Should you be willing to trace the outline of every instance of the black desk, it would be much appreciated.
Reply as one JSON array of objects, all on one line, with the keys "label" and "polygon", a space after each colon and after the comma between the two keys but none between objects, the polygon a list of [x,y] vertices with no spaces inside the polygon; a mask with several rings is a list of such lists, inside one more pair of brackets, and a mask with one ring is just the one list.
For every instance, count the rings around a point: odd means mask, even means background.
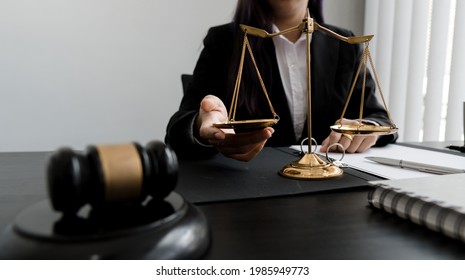
[{"label": "black desk", "polygon": [[[196,203],[206,216],[210,225],[212,237],[212,244],[204,259],[465,259],[465,244],[378,210],[368,207],[367,194],[369,187],[362,186],[344,189],[277,196],[264,198],[236,199],[225,201]],[[0,153],[0,230],[4,229],[14,218],[24,208],[46,198],[44,169],[49,153],[39,152],[37,153]],[[185,178],[189,173],[180,171],[180,182],[196,178]],[[194,163],[182,162],[181,166],[185,168]],[[182,194],[186,186],[179,186],[178,191]],[[289,179],[289,184],[296,184]]]}]

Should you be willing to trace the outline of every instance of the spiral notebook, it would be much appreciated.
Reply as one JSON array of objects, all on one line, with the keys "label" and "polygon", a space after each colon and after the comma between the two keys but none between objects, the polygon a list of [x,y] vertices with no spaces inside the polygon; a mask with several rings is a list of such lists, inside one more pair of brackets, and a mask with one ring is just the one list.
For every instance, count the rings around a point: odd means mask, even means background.
[{"label": "spiral notebook", "polygon": [[445,235],[465,242],[465,172],[460,174],[438,175],[419,178],[375,181],[368,181],[374,188],[368,193],[368,202],[372,206],[424,226],[434,231],[441,232]]}]

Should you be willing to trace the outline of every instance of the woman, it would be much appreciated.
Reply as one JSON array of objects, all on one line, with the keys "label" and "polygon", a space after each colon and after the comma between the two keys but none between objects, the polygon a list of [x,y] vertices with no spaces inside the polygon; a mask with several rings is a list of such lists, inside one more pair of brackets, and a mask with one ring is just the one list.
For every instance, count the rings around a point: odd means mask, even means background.
[{"label": "woman", "polygon": [[[306,121],[306,83],[305,34],[299,31],[291,32],[276,37],[263,39],[253,36],[248,36],[263,80],[274,108],[280,119],[276,125],[259,130],[240,133],[218,129],[212,124],[228,121],[227,109],[230,105],[240,57],[244,34],[238,24],[243,24],[266,30],[271,33],[296,26],[301,23],[308,10],[317,23],[323,24],[320,0],[239,0],[233,22],[228,24],[211,28],[204,40],[204,47],[193,73],[193,79],[182,100],[179,111],[172,116],[167,128],[166,142],[176,151],[179,157],[205,157],[219,152],[228,157],[243,161],[248,161],[257,155],[265,145],[274,146],[288,146],[299,143],[308,136]],[[332,143],[340,143],[348,153],[362,152],[374,145],[384,145],[395,140],[397,135],[344,137],[341,133],[331,132],[330,128],[340,117],[361,56],[361,46],[348,44],[319,31],[311,33],[312,105],[312,136],[322,145],[320,149],[324,153]],[[237,107],[236,120],[272,118],[268,103],[258,81],[252,62],[246,57],[242,78],[241,90]],[[375,85],[371,76],[367,75],[364,105],[364,121],[385,125],[390,123],[384,109],[375,98]],[[359,79],[345,115],[344,124],[355,124],[359,114],[362,79]],[[354,36],[351,32],[337,27],[324,25],[328,28],[344,36]]]}]

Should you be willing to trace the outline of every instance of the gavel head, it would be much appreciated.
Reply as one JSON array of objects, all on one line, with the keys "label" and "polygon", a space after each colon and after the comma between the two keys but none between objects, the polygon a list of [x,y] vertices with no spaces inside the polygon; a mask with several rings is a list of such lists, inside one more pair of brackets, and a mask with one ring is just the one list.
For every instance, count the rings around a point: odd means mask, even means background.
[{"label": "gavel head", "polygon": [[152,141],[147,144],[145,148],[136,143],[104,145],[89,146],[85,152],[76,152],[69,148],[62,148],[53,153],[49,160],[47,168],[47,185],[52,207],[57,211],[74,214],[84,205],[88,203],[95,208],[121,204],[140,203],[150,195],[153,199],[163,199],[174,189],[177,182],[178,168],[178,162],[174,151],[160,141]]}]

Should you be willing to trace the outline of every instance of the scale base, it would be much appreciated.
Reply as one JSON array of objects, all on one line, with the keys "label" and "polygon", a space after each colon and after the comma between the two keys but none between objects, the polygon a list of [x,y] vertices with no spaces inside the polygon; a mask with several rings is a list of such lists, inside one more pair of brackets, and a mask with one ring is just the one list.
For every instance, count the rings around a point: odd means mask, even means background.
[{"label": "scale base", "polygon": [[324,161],[314,153],[310,153],[304,155],[300,160],[292,162],[288,164],[279,171],[279,174],[285,177],[295,179],[322,179],[336,177],[343,175],[343,170],[340,168]]},{"label": "scale base", "polygon": [[206,219],[200,211],[193,205],[184,200],[179,194],[173,192],[163,201],[158,201],[141,206],[129,208],[115,208],[110,211],[96,215],[90,215],[84,218],[77,216],[70,218],[64,218],[62,214],[52,210],[49,201],[45,200],[26,209],[17,216],[14,223],[5,230],[0,237],[0,259],[51,259],[55,260],[64,259],[200,259],[209,247],[210,235]]}]

